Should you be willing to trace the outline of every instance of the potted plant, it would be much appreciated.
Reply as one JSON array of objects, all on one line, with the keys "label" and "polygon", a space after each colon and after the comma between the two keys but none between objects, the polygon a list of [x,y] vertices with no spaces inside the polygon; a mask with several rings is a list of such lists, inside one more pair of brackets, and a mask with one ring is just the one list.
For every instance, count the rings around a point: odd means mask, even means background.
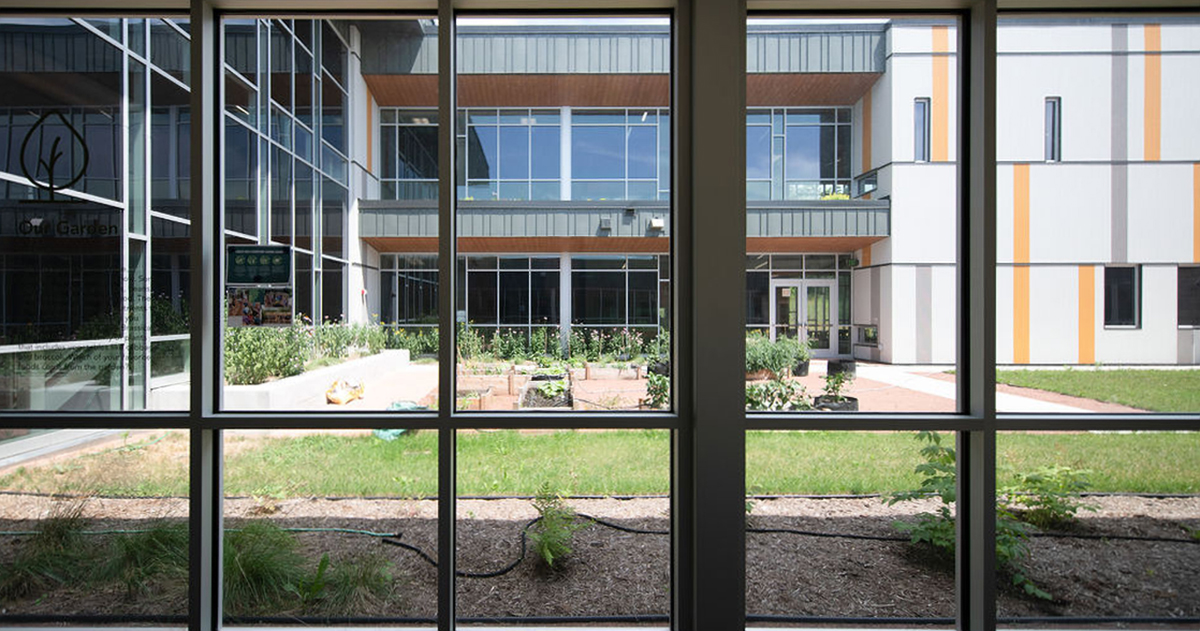
[{"label": "potted plant", "polygon": [[794,360],[792,364],[792,375],[800,377],[806,376],[809,374],[811,354],[808,345],[806,341],[796,340],[795,347]]},{"label": "potted plant", "polygon": [[858,398],[844,395],[843,392],[854,379],[854,374],[845,371],[827,373],[824,377],[825,382],[824,393],[814,398],[814,408],[826,411],[858,411]]},{"label": "potted plant", "polygon": [[772,363],[773,343],[765,334],[756,331],[746,335],[745,366],[746,380],[758,380],[770,378],[772,374]]}]

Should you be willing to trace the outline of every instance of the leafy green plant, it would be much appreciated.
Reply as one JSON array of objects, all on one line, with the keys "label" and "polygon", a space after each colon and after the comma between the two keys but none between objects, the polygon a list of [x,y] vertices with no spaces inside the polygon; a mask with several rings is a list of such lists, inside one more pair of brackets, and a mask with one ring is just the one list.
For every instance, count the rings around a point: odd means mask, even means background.
[{"label": "leafy green plant", "polygon": [[[915,467],[915,472],[923,476],[920,487],[891,494],[886,500],[888,504],[935,496],[942,502],[935,513],[919,513],[916,522],[894,522],[896,528],[909,534],[912,543],[929,545],[942,554],[952,556],[955,549],[955,519],[950,510],[956,499],[956,450],[942,444],[942,435],[931,431],[919,431],[915,439],[928,443],[920,451],[925,461]],[[998,503],[996,510],[996,557],[998,566],[1010,574],[1013,585],[1031,596],[1051,601],[1052,596],[1037,586],[1025,573],[1021,561],[1029,556],[1028,539],[1029,527],[1020,522],[1005,505]]]},{"label": "leafy green plant", "polygon": [[482,355],[484,350],[484,342],[478,331],[471,327],[469,323],[460,323],[458,328],[457,343],[457,348],[458,354],[461,359],[473,359]]},{"label": "leafy green plant", "polygon": [[539,519],[530,527],[529,538],[535,552],[547,568],[555,568],[555,561],[559,562],[559,566],[573,552],[572,547],[573,533],[580,528],[580,524],[575,523],[575,513],[564,501],[560,495],[551,491],[549,483],[544,483],[532,502],[539,515]]},{"label": "leafy green plant", "polygon": [[777,378],[782,378],[801,361],[807,359],[808,350],[806,345],[791,337],[781,336],[775,341],[770,340],[767,336],[759,332],[752,332],[746,336],[746,346],[745,361],[747,373],[755,373],[761,371],[767,371]]},{"label": "leafy green plant", "polygon": [[804,386],[797,382],[786,379],[773,379],[762,383],[750,383],[746,385],[746,409],[756,411],[772,411],[811,410],[812,406]]},{"label": "leafy green plant", "polygon": [[224,330],[224,364],[226,381],[231,384],[259,384],[272,377],[286,377],[301,374],[312,350],[310,331],[307,327],[297,324],[287,328],[265,327],[231,327]]},{"label": "leafy green plant", "polygon": [[669,404],[670,398],[670,378],[665,375],[650,372],[647,376],[647,404],[652,408],[656,409],[665,407]]},{"label": "leafy green plant", "polygon": [[547,399],[554,399],[564,394],[568,388],[568,384],[566,380],[547,380],[539,383],[537,387],[540,394]]},{"label": "leafy green plant", "polygon": [[844,391],[854,379],[854,375],[843,370],[842,372],[828,373],[824,376],[825,385],[823,391],[825,395],[835,401],[843,401],[846,397]]},{"label": "leafy green plant", "polygon": [[1041,528],[1060,526],[1074,520],[1079,510],[1096,510],[1096,505],[1082,503],[1078,497],[1091,486],[1087,476],[1092,472],[1064,466],[1044,466],[1030,473],[1016,474],[1014,483],[998,492],[1013,514],[1021,520]]},{"label": "leafy green plant", "polygon": [[492,352],[497,358],[519,362],[524,360],[529,355],[524,331],[516,329],[499,329],[491,339]]}]

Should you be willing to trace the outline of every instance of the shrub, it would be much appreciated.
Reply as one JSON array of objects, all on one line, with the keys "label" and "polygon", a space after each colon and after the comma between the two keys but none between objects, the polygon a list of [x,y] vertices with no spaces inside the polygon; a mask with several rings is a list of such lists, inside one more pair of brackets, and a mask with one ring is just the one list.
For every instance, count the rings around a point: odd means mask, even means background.
[{"label": "shrub", "polygon": [[315,327],[315,342],[316,352],[319,356],[329,358],[343,358],[347,356],[349,348],[354,342],[354,332],[352,328],[346,325],[331,323],[325,323]]},{"label": "shrub", "polygon": [[806,390],[802,384],[786,379],[775,379],[762,383],[751,383],[746,385],[746,409],[757,411],[772,411],[811,410],[812,406],[808,398]]},{"label": "shrub", "polygon": [[792,338],[784,336],[779,337],[776,341],[772,341],[764,334],[756,331],[746,335],[746,347],[745,360],[747,373],[753,373],[765,370],[777,377],[782,377],[800,361],[807,359],[808,353],[807,346]]},{"label": "shrub", "polygon": [[575,513],[563,500],[561,496],[551,491],[548,483],[544,483],[533,501],[534,507],[539,512],[539,519],[530,527],[529,538],[535,551],[547,568],[553,568],[556,561],[560,563],[572,553],[573,532],[581,526],[575,523]]},{"label": "shrub", "polygon": [[642,339],[640,334],[627,328],[623,328],[616,331],[611,339],[612,351],[618,355],[628,358],[632,358],[642,353]]},{"label": "shrub", "polygon": [[1047,466],[1030,473],[1016,474],[1014,483],[999,492],[1008,509],[1019,519],[1040,528],[1060,526],[1073,521],[1079,509],[1096,510],[1096,506],[1079,501],[1080,493],[1086,491],[1090,485],[1086,477],[1091,472],[1064,466]]},{"label": "shrub", "polygon": [[519,362],[524,360],[528,354],[524,329],[500,329],[492,336],[492,352],[497,358]]},{"label": "shrub", "polygon": [[652,408],[656,409],[665,407],[669,404],[670,398],[670,378],[664,375],[653,373],[647,374],[647,404]]},{"label": "shrub", "polygon": [[[912,544],[928,544],[944,555],[953,556],[956,543],[954,517],[949,510],[956,500],[956,453],[954,449],[941,444],[941,436],[937,432],[923,431],[917,433],[916,439],[929,443],[920,450],[925,462],[916,466],[915,471],[924,476],[920,488],[892,493],[887,499],[888,504],[934,496],[942,501],[936,513],[920,513],[916,523],[896,522],[894,527],[909,534]],[[998,502],[996,510],[996,558],[998,567],[1010,574],[1013,585],[1034,597],[1051,600],[1052,596],[1040,588],[1025,575],[1021,562],[1029,556],[1028,539],[1028,527],[1020,522],[1006,506]]]},{"label": "shrub", "polygon": [[261,383],[272,377],[287,377],[302,373],[310,352],[309,330],[300,324],[285,328],[263,327],[232,327],[225,329],[224,350],[225,379],[228,383],[237,385]]},{"label": "shrub", "polygon": [[83,515],[85,501],[75,500],[67,502],[56,502],[47,517],[38,522],[35,534],[28,540],[11,563],[0,565],[0,599],[9,600],[32,595],[59,585],[71,584],[83,580],[94,562],[94,550],[81,541],[81,532],[87,523]]},{"label": "shrub", "polygon": [[463,359],[473,359],[482,355],[484,350],[484,342],[478,331],[471,327],[469,323],[460,323],[458,328],[457,343],[457,347],[458,355]]},{"label": "shrub", "polygon": [[388,349],[408,349],[412,356],[425,355],[436,355],[438,351],[438,330],[434,327],[422,327],[412,329],[390,328],[385,342]]},{"label": "shrub", "polygon": [[841,401],[846,398],[843,392],[854,379],[854,375],[844,372],[828,373],[822,378],[825,380],[824,393],[830,400],[837,401]]}]

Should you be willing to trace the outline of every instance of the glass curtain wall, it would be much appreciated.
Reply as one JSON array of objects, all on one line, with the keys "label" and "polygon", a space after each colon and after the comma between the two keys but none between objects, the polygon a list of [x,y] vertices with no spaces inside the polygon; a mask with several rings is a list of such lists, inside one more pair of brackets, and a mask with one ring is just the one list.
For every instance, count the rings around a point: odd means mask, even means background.
[{"label": "glass curtain wall", "polygon": [[[0,22],[0,324],[0,625],[181,627],[205,613],[234,626],[652,626],[935,625],[983,629],[1012,626],[1197,625],[1196,372],[1196,129],[1186,100],[1198,57],[1195,15],[982,15],[757,20],[742,34],[736,7],[701,1],[669,17],[462,16],[453,26],[425,15],[314,19],[229,12],[199,26],[180,15],[4,16]],[[960,87],[960,53],[987,54],[976,25],[998,29],[997,100],[974,102],[994,78],[974,74]],[[214,29],[219,60],[214,85],[198,85],[190,64]],[[746,45],[747,118],[731,90],[727,63]],[[828,56],[785,58],[808,38],[850,54],[838,68]],[[215,281],[195,260],[192,237],[214,236]],[[195,348],[216,362],[212,373],[191,379]],[[997,130],[958,125],[963,111],[985,121],[994,110]],[[775,353],[792,338],[808,350],[807,378],[799,356]],[[194,125],[213,125],[219,142],[190,143]],[[694,89],[671,101],[672,70]],[[765,359],[764,372],[743,381],[741,364]],[[994,553],[997,575],[983,576],[978,560]],[[995,175],[996,199],[988,199],[980,175]],[[436,87],[454,79],[456,103]],[[833,405],[856,397],[861,414]]]}]

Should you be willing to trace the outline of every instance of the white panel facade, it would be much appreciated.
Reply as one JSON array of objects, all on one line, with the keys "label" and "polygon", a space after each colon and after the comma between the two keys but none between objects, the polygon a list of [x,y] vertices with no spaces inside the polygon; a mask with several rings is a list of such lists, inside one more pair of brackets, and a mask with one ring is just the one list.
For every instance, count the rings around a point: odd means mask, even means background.
[{"label": "white panel facade", "polygon": [[949,266],[933,266],[932,271],[932,310],[931,314],[932,348],[932,362],[942,364],[953,364],[957,360],[956,348],[958,325],[957,314],[957,268]]},{"label": "white panel facade", "polygon": [[1039,24],[1037,20],[1015,18],[1010,20],[1001,19],[997,34],[998,49],[1001,53],[1012,52],[1106,52],[1112,49],[1111,27],[1105,24],[1083,25],[1072,26],[1056,22]]},{"label": "white panel facade", "polygon": [[[1194,53],[1162,56],[1162,72],[1164,79],[1162,83],[1162,133],[1161,160],[1200,161],[1200,118],[1197,114],[1197,105],[1200,101],[1200,53]],[[1200,49],[1200,37],[1192,41],[1191,50]],[[1191,81],[1169,80],[1174,77],[1193,77]],[[1169,29],[1164,27],[1164,40]],[[1186,29],[1192,34],[1198,29]]]},{"label": "white panel facade", "polygon": [[[1142,324],[1136,329],[1101,327],[1097,329],[1096,360],[1101,363],[1114,364],[1174,364],[1177,360],[1178,330],[1176,326],[1177,308],[1177,274],[1175,266],[1143,266],[1142,271],[1142,289],[1140,293],[1142,302]],[[1102,307],[1098,307],[1102,315]]]},{"label": "white panel facade", "polygon": [[1061,266],[1033,266],[1030,272],[1030,331],[1029,357],[1032,364],[1053,364],[1076,363],[1078,356],[1078,278],[1079,274],[1076,266],[1065,265]]},{"label": "white panel facade", "polygon": [[1191,262],[1193,254],[1193,234],[1191,229],[1193,221],[1193,167],[1189,164],[1143,164],[1130,166],[1128,245],[1130,262]]},{"label": "white panel facade", "polygon": [[1057,56],[1050,65],[1042,55],[1001,55],[997,64],[997,161],[1045,161],[1045,101],[1047,97],[1061,97],[1061,161],[1108,161],[1111,156],[1112,62],[1108,56]]},{"label": "white panel facade", "polygon": [[996,361],[1000,364],[1012,364],[1014,355],[1013,316],[1013,266],[1000,265],[996,271]]},{"label": "white panel facade", "polygon": [[917,328],[916,315],[916,276],[914,267],[906,265],[891,265],[890,291],[892,296],[890,312],[881,313],[881,320],[890,321],[891,335],[890,362],[895,363],[907,364],[916,362],[916,332]]},{"label": "white panel facade", "polygon": [[893,167],[894,175],[891,192],[891,261],[899,263],[955,263],[957,255],[957,165],[952,163],[933,163],[929,164],[898,164]]},{"label": "white panel facade", "polygon": [[[1111,176],[1111,169],[1108,165],[1052,164],[1036,163],[1029,166],[1030,176],[1029,240],[1031,261],[1043,263],[1097,262],[1110,260],[1111,244],[1111,196],[1108,181]],[[1010,217],[1007,227],[1011,234],[1013,224]],[[1013,193],[1010,184],[1009,195]]]}]

